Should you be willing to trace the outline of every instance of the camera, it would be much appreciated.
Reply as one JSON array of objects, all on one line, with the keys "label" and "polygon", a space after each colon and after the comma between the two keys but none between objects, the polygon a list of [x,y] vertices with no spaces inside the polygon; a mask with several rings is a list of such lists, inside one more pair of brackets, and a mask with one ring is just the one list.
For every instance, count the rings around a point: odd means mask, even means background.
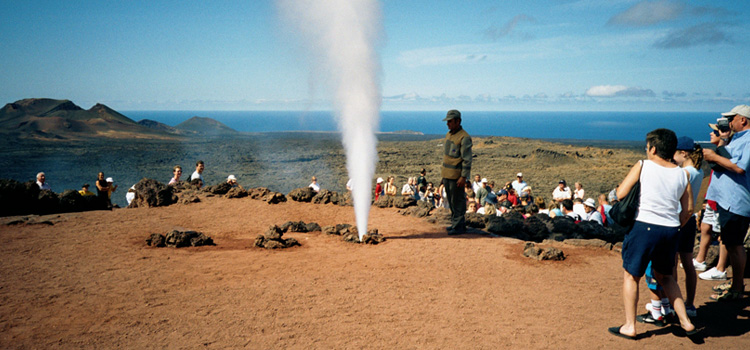
[{"label": "camera", "polygon": [[729,122],[730,121],[726,118],[720,118],[718,119],[717,120],[717,128],[722,132],[726,132],[730,131]]}]

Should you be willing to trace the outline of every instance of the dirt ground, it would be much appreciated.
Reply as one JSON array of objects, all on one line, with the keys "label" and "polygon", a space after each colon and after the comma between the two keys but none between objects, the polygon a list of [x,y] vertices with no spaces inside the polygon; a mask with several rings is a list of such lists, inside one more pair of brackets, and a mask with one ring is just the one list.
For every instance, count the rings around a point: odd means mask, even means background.
[{"label": "dirt ground", "polygon": [[[273,252],[251,246],[256,236],[273,224],[299,220],[327,225],[354,222],[353,208],[289,202],[271,206],[258,200],[210,198],[204,202],[160,208],[145,208],[53,215],[33,219],[40,223],[6,225],[15,218],[0,218],[0,274],[0,347],[13,349],[66,348],[128,349],[321,348],[431,349],[564,348],[650,348],[675,349],[696,344],[707,349],[750,349],[750,297],[736,303],[716,303],[707,301],[713,282],[698,281],[697,304],[704,337],[695,341],[678,335],[677,326],[663,328],[638,324],[642,338],[635,342],[614,337],[606,329],[623,323],[621,259],[619,253],[603,249],[575,247],[556,243],[568,257],[562,262],[540,262],[522,257],[523,241],[484,235],[447,236],[443,227],[397,213],[396,209],[371,208],[370,227],[377,227],[388,241],[376,246],[351,244],[321,233],[286,233],[299,240],[303,246]],[[176,227],[200,231],[212,237],[217,246],[193,248],[151,248],[144,241],[153,232],[165,234]],[[647,298],[645,283],[641,283],[640,313]]]}]

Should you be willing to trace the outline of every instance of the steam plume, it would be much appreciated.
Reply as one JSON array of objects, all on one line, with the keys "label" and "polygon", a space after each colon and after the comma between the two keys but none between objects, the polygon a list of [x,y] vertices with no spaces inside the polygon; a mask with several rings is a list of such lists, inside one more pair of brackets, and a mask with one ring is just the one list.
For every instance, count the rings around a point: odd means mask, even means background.
[{"label": "steam plume", "polygon": [[329,79],[334,92],[334,105],[339,127],[342,133],[342,141],[346,151],[348,174],[352,181],[352,193],[357,224],[360,240],[367,231],[367,224],[371,200],[371,181],[374,174],[377,156],[375,131],[379,129],[379,111],[381,100],[379,75],[380,66],[375,47],[378,43],[381,31],[379,3],[375,0],[278,0],[281,13],[296,27],[296,31],[308,45],[317,68],[324,78]]}]

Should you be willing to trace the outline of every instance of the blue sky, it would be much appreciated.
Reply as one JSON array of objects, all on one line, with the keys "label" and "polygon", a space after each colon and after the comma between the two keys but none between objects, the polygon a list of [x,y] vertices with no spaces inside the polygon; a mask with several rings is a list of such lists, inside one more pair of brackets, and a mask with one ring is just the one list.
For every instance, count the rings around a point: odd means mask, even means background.
[{"label": "blue sky", "polygon": [[[382,38],[377,46],[382,65],[381,78],[384,110],[443,110],[456,107],[463,110],[580,111],[724,111],[739,103],[750,103],[749,65],[750,49],[750,1],[633,1],[629,0],[465,1],[410,1],[382,0]],[[69,99],[86,109],[99,102],[119,110],[283,110],[330,109],[325,86],[317,81],[303,49],[278,14],[274,1],[0,1],[0,6],[0,104],[32,97]]]}]

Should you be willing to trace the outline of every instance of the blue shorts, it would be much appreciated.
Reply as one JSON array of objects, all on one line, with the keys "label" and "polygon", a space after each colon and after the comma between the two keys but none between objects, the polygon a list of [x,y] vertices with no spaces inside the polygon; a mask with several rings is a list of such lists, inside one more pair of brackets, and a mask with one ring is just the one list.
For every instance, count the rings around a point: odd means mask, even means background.
[{"label": "blue shorts", "polygon": [[668,227],[644,223],[636,220],[633,228],[625,237],[622,249],[623,268],[634,277],[642,277],[649,263],[652,262],[652,268],[657,272],[663,275],[671,275],[674,267],[677,248],[680,231],[678,227]]}]

